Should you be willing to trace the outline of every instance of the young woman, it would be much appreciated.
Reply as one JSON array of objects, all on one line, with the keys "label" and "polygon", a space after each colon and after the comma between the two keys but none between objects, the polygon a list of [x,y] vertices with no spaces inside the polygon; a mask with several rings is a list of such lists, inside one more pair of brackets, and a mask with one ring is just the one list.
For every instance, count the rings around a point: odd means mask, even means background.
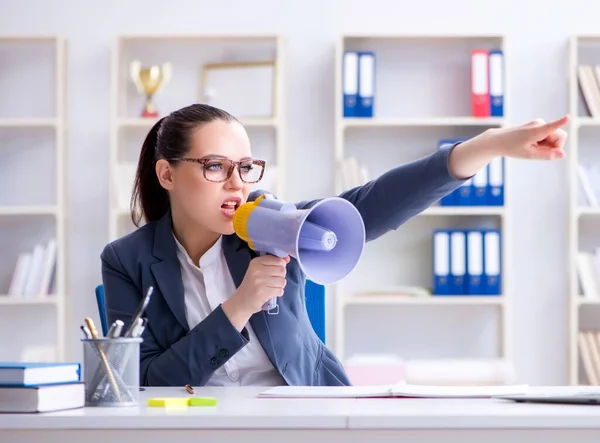
[{"label": "young woman", "polygon": [[[249,193],[250,186],[261,179],[265,163],[252,157],[251,145],[243,125],[225,111],[201,104],[195,104],[176,111],[158,121],[147,135],[140,154],[132,205],[134,223],[146,222],[139,229],[107,245],[101,254],[102,274],[109,325],[119,318],[128,325],[150,285],[155,289],[145,314],[148,320],[141,347],[140,384],[149,386],[302,385],[350,385],[341,363],[315,334],[307,316],[303,292],[306,279],[294,259],[256,255],[232,230],[232,215],[240,204],[258,197],[262,192]],[[566,134],[561,128],[569,121],[567,116],[550,123],[539,121],[512,128],[490,129],[467,141],[435,152],[421,159],[393,168],[375,180],[339,195],[356,205],[364,220],[368,242],[398,227],[459,186],[497,156],[539,159],[558,159],[565,155],[563,148]],[[272,297],[278,297],[279,315],[268,315],[260,308]],[[309,207],[314,201],[297,202],[297,208]]]}]

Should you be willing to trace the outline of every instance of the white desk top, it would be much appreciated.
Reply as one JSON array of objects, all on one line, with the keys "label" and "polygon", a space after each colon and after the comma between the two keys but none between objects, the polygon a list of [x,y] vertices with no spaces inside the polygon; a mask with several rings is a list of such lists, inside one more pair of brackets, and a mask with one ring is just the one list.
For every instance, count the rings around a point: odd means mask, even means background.
[{"label": "white desk top", "polygon": [[531,429],[556,429],[561,428],[600,429],[600,406],[523,404],[491,399],[405,399],[401,398],[361,399],[344,398],[322,399],[256,398],[257,394],[265,388],[195,388],[195,396],[213,396],[217,398],[217,406],[177,408],[146,407],[148,398],[159,397],[189,396],[183,388],[147,388],[146,392],[140,392],[140,407],[106,408],[92,407],[42,414],[0,414],[0,430],[41,429],[258,429],[490,429],[494,428]]}]

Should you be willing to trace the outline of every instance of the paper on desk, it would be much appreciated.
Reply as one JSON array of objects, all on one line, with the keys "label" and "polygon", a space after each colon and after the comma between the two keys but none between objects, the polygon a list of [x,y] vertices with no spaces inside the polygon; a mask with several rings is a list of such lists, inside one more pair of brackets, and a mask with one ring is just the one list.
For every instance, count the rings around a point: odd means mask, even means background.
[{"label": "paper on desk", "polygon": [[400,384],[391,386],[334,386],[330,387],[322,386],[282,386],[271,388],[260,393],[258,397],[281,397],[308,398],[371,398],[381,397],[428,398],[485,398],[502,395],[511,395],[527,393],[529,389],[529,385],[471,386],[435,386]]}]

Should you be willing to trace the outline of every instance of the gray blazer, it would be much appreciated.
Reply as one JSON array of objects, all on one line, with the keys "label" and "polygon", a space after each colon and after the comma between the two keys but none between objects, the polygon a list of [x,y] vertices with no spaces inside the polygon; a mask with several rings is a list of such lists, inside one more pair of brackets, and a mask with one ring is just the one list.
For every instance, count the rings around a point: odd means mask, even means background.
[{"label": "gray blazer", "polygon": [[[248,335],[245,329],[239,332],[231,325],[220,306],[190,331],[184,309],[184,290],[171,227],[171,218],[168,212],[162,219],[147,224],[131,233],[108,244],[101,254],[102,276],[105,292],[108,324],[120,318],[127,325],[149,286],[154,286],[154,293],[145,314],[148,320],[141,347],[140,366],[140,383],[147,386],[203,386],[216,370],[248,343]],[[270,360],[288,385],[351,385],[341,363],[316,335],[307,316],[304,297],[305,276],[293,258],[287,266],[287,285],[283,296],[278,299],[279,315],[268,315],[263,311],[253,314],[250,323]],[[447,147],[413,162],[392,169],[365,185],[348,190],[339,196],[355,204],[364,220],[368,242],[398,227],[465,182],[450,176],[447,165],[448,155],[452,147]],[[236,286],[241,284],[250,261],[256,255],[236,234],[223,237],[224,254]],[[316,200],[296,203],[299,209],[310,207]],[[261,192],[253,192],[249,199],[256,199]]]}]

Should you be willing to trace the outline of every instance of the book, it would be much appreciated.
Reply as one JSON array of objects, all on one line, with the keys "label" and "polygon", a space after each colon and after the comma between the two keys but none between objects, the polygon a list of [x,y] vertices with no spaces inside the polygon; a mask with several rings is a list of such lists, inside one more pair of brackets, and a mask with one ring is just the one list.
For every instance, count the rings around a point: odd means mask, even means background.
[{"label": "book", "polygon": [[0,387],[0,413],[32,413],[57,411],[84,407],[85,401],[85,384],[81,382],[80,383],[60,384],[40,386],[22,387],[18,386],[10,387]]},{"label": "book", "polygon": [[81,365],[78,363],[62,363],[26,362],[0,362],[0,386],[33,386],[51,384],[71,383],[81,381]]},{"label": "book", "polygon": [[528,393],[529,385],[502,385],[480,386],[439,386],[399,384],[390,386],[279,386],[260,392],[259,397],[282,398],[382,398],[388,397],[401,398],[489,398],[497,396],[523,394]]}]

